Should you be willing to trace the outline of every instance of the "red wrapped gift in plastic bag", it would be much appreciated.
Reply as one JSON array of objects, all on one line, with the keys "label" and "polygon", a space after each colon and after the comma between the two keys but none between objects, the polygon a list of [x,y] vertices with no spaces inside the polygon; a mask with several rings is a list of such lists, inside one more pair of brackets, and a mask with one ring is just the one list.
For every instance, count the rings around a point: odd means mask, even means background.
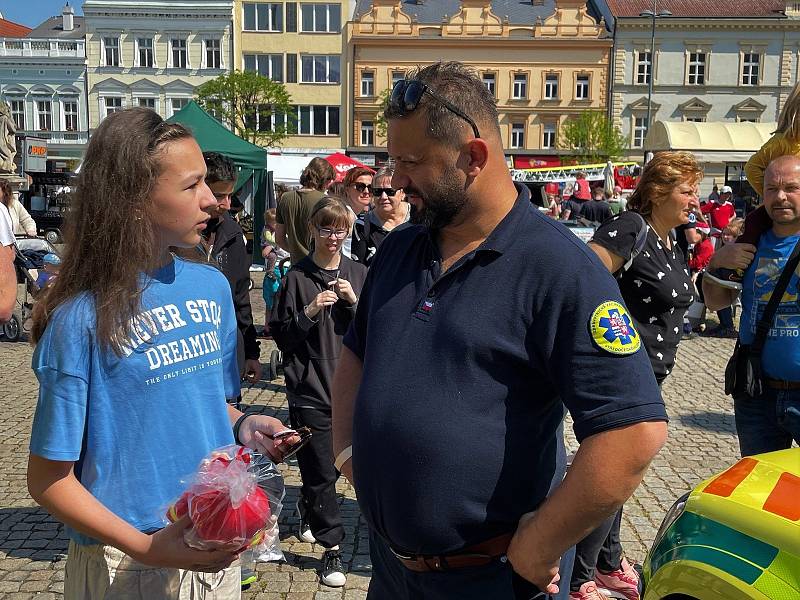
[{"label": "red wrapped gift in plastic bag", "polygon": [[270,509],[270,500],[265,492],[258,484],[257,477],[251,470],[254,455],[250,449],[234,445],[214,450],[210,456],[203,460],[193,480],[180,498],[169,507],[166,517],[173,523],[188,514],[193,526],[186,530],[185,541],[189,546],[199,549],[209,549],[225,544],[239,544],[242,549],[261,545],[267,542],[266,535],[273,530],[278,517]]}]

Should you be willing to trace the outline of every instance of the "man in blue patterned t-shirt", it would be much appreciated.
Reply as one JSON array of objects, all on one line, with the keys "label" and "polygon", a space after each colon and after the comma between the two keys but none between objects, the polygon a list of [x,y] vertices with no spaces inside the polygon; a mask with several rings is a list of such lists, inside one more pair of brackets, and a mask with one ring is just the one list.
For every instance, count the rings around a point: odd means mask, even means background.
[{"label": "man in blue patterned t-shirt", "polygon": [[[735,415],[741,453],[746,456],[790,447],[793,439],[800,444],[800,269],[796,269],[779,304],[765,342],[762,354],[763,394],[754,398],[745,391],[734,391]],[[800,240],[800,156],[783,156],[774,160],[765,171],[764,205],[773,222],[772,228],[760,238],[757,248],[748,244],[730,244],[719,249],[712,259],[709,268],[746,268],[742,292],[742,313],[739,335],[740,343],[753,344],[757,325],[794,247]],[[703,285],[707,308],[714,310],[731,305],[736,292],[718,285],[705,278]]]}]

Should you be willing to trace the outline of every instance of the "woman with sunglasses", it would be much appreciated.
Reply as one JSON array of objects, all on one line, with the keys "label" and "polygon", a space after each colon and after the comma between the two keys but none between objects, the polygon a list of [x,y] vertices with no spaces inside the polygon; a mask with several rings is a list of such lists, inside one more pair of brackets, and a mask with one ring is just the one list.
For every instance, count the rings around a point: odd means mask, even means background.
[{"label": "woman with sunglasses", "polygon": [[331,405],[330,390],[334,373],[342,347],[342,339],[355,315],[356,306],[367,272],[366,267],[342,255],[342,247],[351,230],[351,212],[339,198],[325,197],[312,210],[309,227],[313,243],[313,253],[291,267],[285,278],[269,326],[277,346],[283,353],[290,421],[293,428],[308,427],[312,433],[311,440],[297,455],[302,481],[301,497],[298,503],[301,518],[300,538],[317,542],[325,548],[321,578],[323,584],[339,588],[346,583],[339,548],[345,534],[334,488],[339,475],[334,466],[331,430]]},{"label": "woman with sunglasses", "polygon": [[[347,172],[343,181],[345,192],[343,199],[349,210],[351,221],[351,226],[361,214],[369,210],[372,205],[372,185],[374,172],[370,169],[366,167],[355,167]],[[343,246],[343,252],[345,256],[352,257],[352,232],[344,241]]]},{"label": "woman with sunglasses", "polygon": [[389,165],[380,169],[374,176],[372,194],[374,201],[373,210],[361,214],[356,222],[351,249],[351,257],[361,263],[369,266],[377,249],[389,233],[410,220],[410,204],[406,202],[403,190],[392,188],[391,184],[395,169]]}]

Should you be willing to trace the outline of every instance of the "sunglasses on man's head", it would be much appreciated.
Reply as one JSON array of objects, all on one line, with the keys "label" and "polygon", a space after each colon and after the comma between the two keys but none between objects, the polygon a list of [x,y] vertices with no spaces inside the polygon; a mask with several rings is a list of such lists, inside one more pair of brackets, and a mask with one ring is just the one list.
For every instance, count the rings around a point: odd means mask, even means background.
[{"label": "sunglasses on man's head", "polygon": [[368,191],[371,193],[373,189],[371,185],[361,182],[357,182],[353,184],[353,186],[359,193],[365,193],[363,192]]},{"label": "sunglasses on man's head", "polygon": [[384,192],[389,197],[393,197],[399,190],[392,188],[381,188],[377,187],[373,189],[373,193],[374,197],[379,198]]},{"label": "sunglasses on man's head", "polygon": [[451,103],[432,91],[427,85],[418,80],[407,80],[403,79],[395,83],[392,89],[389,102],[389,106],[400,115],[406,115],[411,113],[416,110],[425,92],[438,102],[445,108],[465,121],[471,126],[475,138],[480,139],[480,134],[476,124],[470,117]]}]

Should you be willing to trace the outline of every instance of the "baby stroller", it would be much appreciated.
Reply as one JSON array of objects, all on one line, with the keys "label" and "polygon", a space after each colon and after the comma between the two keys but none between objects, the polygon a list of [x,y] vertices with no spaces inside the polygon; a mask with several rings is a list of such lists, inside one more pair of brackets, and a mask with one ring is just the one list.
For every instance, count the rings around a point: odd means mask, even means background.
[{"label": "baby stroller", "polygon": [[[283,356],[281,351],[276,348],[270,353],[269,372],[269,381],[276,379],[283,371]],[[285,258],[275,265],[275,275],[280,277],[281,281],[285,277],[291,266],[290,258]],[[268,285],[268,281],[265,277],[264,285]]]},{"label": "baby stroller", "polygon": [[6,341],[15,342],[19,340],[23,332],[30,331],[29,320],[33,311],[33,303],[42,290],[37,282],[45,263],[45,256],[50,255],[59,256],[58,250],[44,238],[19,236],[16,239],[14,264],[17,275],[17,296],[15,309],[10,320],[2,325],[1,332]]}]

